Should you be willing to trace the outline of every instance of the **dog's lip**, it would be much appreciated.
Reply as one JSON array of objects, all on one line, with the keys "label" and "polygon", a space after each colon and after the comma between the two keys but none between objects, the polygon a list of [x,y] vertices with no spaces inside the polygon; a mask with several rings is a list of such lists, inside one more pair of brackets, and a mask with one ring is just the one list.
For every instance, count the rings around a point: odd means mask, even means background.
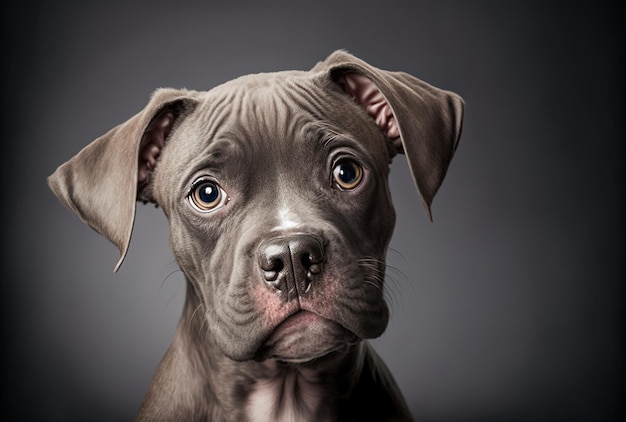
[{"label": "dog's lip", "polygon": [[278,339],[289,334],[290,333],[297,332],[305,328],[314,324],[322,325],[331,324],[332,322],[313,312],[303,310],[300,310],[288,316],[272,330],[263,343],[271,342],[274,339]]},{"label": "dog's lip", "polygon": [[[263,346],[258,350],[256,360],[264,360],[268,358],[272,358],[281,362],[298,364],[307,363],[325,356],[333,352],[346,349],[352,345],[358,343],[358,337],[353,333],[338,323],[323,317],[314,312],[303,310],[299,310],[286,318],[272,330],[263,342]],[[274,345],[291,336],[304,332],[305,330],[309,330],[321,332],[343,332],[347,334],[345,341],[329,343],[327,347],[315,350],[311,353],[299,354],[296,356],[287,356],[273,349]]]},{"label": "dog's lip", "polygon": [[272,335],[279,335],[281,331],[287,331],[294,328],[298,328],[305,325],[322,321],[322,320],[326,321],[324,318],[312,312],[304,310],[300,310],[295,313],[289,316],[278,325],[273,332]]}]

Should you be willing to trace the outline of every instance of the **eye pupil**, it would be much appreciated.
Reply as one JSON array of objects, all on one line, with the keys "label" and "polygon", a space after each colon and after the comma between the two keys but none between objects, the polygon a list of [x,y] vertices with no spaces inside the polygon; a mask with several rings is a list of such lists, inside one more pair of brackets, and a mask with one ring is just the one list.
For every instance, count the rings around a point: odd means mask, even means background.
[{"label": "eye pupil", "polygon": [[352,163],[343,163],[339,165],[338,175],[341,181],[348,184],[352,182],[356,179],[356,169]]},{"label": "eye pupil", "polygon": [[201,201],[208,204],[212,203],[219,199],[220,194],[218,188],[212,183],[207,183],[207,184],[200,186],[198,190],[198,196]]},{"label": "eye pupil", "polygon": [[340,189],[349,190],[356,188],[361,182],[363,175],[363,171],[362,167],[353,161],[345,159],[337,163],[333,171],[333,175],[336,184]]}]

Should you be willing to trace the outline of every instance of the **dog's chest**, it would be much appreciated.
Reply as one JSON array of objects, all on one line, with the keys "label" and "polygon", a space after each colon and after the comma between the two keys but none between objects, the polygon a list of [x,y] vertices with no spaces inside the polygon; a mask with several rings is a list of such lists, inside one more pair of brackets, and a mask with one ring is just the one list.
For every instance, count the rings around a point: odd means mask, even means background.
[{"label": "dog's chest", "polygon": [[301,421],[311,421],[316,420],[320,413],[320,408],[327,394],[323,386],[309,379],[296,370],[289,370],[276,376],[258,381],[249,395],[246,406],[246,414],[249,421],[270,421],[274,422]]}]

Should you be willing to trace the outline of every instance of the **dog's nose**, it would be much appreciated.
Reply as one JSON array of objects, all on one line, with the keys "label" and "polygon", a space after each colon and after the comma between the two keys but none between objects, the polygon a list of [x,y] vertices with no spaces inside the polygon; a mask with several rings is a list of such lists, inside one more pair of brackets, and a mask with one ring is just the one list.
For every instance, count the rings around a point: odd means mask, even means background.
[{"label": "dog's nose", "polygon": [[262,242],[259,249],[259,265],[262,271],[265,282],[283,296],[286,300],[290,300],[309,291],[311,285],[322,272],[322,267],[324,259],[324,252],[322,243],[316,235],[300,233],[286,236],[280,236],[268,239]]}]

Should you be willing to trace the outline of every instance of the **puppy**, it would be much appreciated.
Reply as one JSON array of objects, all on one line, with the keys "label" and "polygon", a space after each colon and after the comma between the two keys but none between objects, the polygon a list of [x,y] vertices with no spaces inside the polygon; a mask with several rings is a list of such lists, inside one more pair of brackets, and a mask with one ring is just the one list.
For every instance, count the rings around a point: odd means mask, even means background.
[{"label": "puppy", "polygon": [[411,414],[390,372],[365,340],[381,336],[388,323],[388,309],[383,296],[386,252],[396,220],[387,180],[390,162],[399,152],[406,155],[417,190],[429,217],[431,202],[441,184],[458,143],[462,127],[463,101],[458,95],[434,87],[405,73],[380,70],[343,51],[337,51],[308,71],[292,71],[244,76],[205,92],[159,88],[142,111],[91,143],[49,177],[49,185],[58,198],[85,222],[117,246],[122,254],[115,270],[119,269],[129,246],[137,201],[160,205],[168,219],[171,248],[187,282],[186,302],[174,339],[159,366],[136,418],[141,421],[303,421],[412,420]]}]

